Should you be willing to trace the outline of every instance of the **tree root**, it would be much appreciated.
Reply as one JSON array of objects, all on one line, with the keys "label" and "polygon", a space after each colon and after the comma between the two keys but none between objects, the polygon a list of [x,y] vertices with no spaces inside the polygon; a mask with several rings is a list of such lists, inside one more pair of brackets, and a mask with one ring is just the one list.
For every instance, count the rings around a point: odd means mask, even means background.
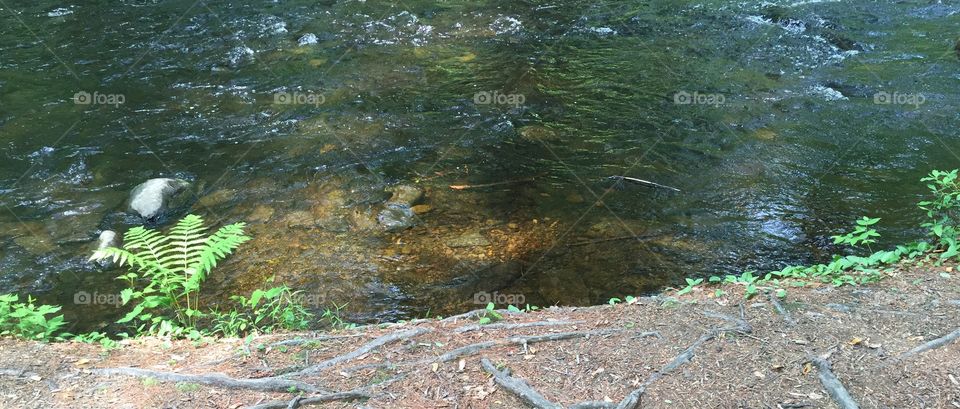
[{"label": "tree root", "polygon": [[300,396],[288,401],[272,401],[248,407],[247,409],[295,409],[302,406],[327,403],[333,401],[346,401],[364,399],[370,399],[372,396],[365,392],[358,390],[344,392],[334,393],[311,397],[304,397]]},{"label": "tree root", "polygon": [[403,340],[418,336],[432,331],[432,329],[420,327],[401,331],[394,332],[377,338],[371,341],[357,349],[346,354],[340,355],[310,366],[300,370],[283,375],[280,377],[289,377],[312,374],[319,372],[344,362],[351,360],[368,353],[386,344]]},{"label": "tree root", "polygon": [[439,356],[432,361],[437,362],[449,362],[462,357],[476,354],[485,349],[499,346],[512,344],[526,346],[533,343],[555,341],[579,338],[584,338],[597,335],[606,335],[620,331],[622,330],[607,329],[609,330],[603,330],[583,332],[570,332],[541,335],[527,336],[516,336],[493,341],[487,341],[469,345],[450,351]]},{"label": "tree root", "polygon": [[960,338],[960,327],[954,331],[942,337],[929,341],[906,352],[896,357],[894,361],[899,361],[917,354],[941,347],[949,344]]},{"label": "tree root", "polygon": [[515,323],[498,323],[479,325],[481,324],[468,325],[457,328],[452,331],[454,333],[462,333],[484,329],[513,329],[535,327],[558,326],[582,324],[585,321],[536,321],[538,322]]},{"label": "tree root", "polygon": [[[571,405],[569,409],[635,409],[639,407],[643,395],[647,387],[654,382],[671,373],[693,358],[695,350],[707,342],[725,333],[734,332],[745,334],[752,332],[752,327],[744,318],[744,307],[740,304],[740,318],[708,311],[704,311],[705,315],[726,320],[736,325],[729,327],[715,328],[708,331],[691,344],[685,350],[647,378],[638,388],[633,390],[617,404],[600,401],[586,401]],[[563,407],[548,400],[531,387],[522,379],[511,376],[508,369],[499,370],[486,358],[482,358],[481,363],[484,370],[494,376],[495,382],[528,404],[538,409],[555,409]],[[562,333],[528,337],[516,337],[507,339],[512,343],[518,343],[521,339],[527,342],[535,341],[540,342],[544,341],[571,338],[570,334],[578,334],[583,337],[583,333]],[[499,345],[494,340],[483,343],[477,344],[459,349],[474,352],[489,346],[483,346],[488,344]],[[648,336],[659,336],[658,332],[644,333]]]},{"label": "tree root", "polygon": [[779,314],[782,315],[786,324],[791,327],[796,325],[796,322],[789,311],[780,303],[779,298],[774,293],[770,293],[768,296],[771,302],[771,303]]},{"label": "tree root", "polygon": [[296,338],[279,341],[268,344],[270,347],[285,346],[299,346],[307,343],[316,342],[359,337],[364,335],[361,333],[356,334],[336,336],[319,336],[307,338]]},{"label": "tree root", "polygon": [[377,338],[346,354],[340,355],[300,370],[277,376],[254,379],[242,379],[232,378],[220,373],[197,375],[193,375],[149,370],[137,368],[114,368],[92,369],[92,373],[103,375],[122,375],[140,377],[148,377],[167,382],[187,382],[234,389],[245,389],[267,391],[287,391],[293,388],[300,391],[315,393],[325,393],[329,392],[304,382],[286,379],[292,377],[313,374],[368,353],[386,344],[414,337],[433,330],[426,328],[414,328],[395,332]]},{"label": "tree root", "polygon": [[821,383],[828,393],[841,408],[846,409],[858,409],[859,405],[853,399],[849,393],[832,371],[830,362],[826,359],[821,357],[811,357],[810,362],[818,368],[818,375]]},{"label": "tree root", "polygon": [[494,376],[494,380],[497,384],[506,389],[518,397],[527,404],[539,409],[564,409],[559,405],[548,400],[528,385],[523,379],[512,377],[508,370],[499,370],[486,358],[481,358],[481,364],[484,370]]},{"label": "tree root", "polygon": [[164,382],[180,382],[200,384],[231,389],[243,389],[265,391],[288,391],[292,388],[302,391],[314,393],[323,393],[327,391],[305,382],[275,378],[243,379],[234,378],[218,373],[199,375],[182,374],[173,372],[156,371],[129,367],[121,367],[117,368],[106,368],[90,369],[93,374],[109,376],[118,375],[146,378],[152,378]]}]

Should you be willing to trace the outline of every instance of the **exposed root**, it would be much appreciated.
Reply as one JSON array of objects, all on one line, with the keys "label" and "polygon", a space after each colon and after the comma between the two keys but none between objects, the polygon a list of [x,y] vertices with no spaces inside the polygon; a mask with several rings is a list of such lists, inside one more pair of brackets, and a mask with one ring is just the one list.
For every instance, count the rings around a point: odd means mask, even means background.
[{"label": "exposed root", "polygon": [[479,325],[481,324],[467,325],[455,329],[451,332],[458,333],[462,333],[484,329],[513,329],[533,327],[560,326],[582,324],[584,321],[536,321],[538,322],[515,323],[498,323]]},{"label": "exposed root", "polygon": [[[632,391],[617,404],[600,401],[585,401],[570,406],[571,409],[635,409],[639,407],[643,394],[649,385],[674,371],[694,357],[695,350],[707,342],[725,333],[734,332],[745,334],[753,331],[752,327],[744,318],[745,312],[741,304],[739,318],[708,311],[703,312],[707,316],[723,319],[736,325],[729,327],[711,329],[701,336],[676,357],[652,374],[636,389]],[[495,382],[528,404],[539,409],[550,409],[563,407],[548,400],[531,387],[523,379],[512,377],[507,369],[499,370],[486,358],[482,358],[481,363],[484,370],[494,376]],[[506,339],[511,343],[523,344],[564,339],[585,336],[589,333],[560,333],[525,337],[514,337]],[[438,361],[450,354],[450,360],[503,343],[495,341],[488,341],[455,350],[441,356]],[[656,332],[646,332],[637,336],[661,336]],[[595,333],[608,334],[619,330],[608,330]]]},{"label": "exposed root", "polygon": [[334,336],[319,336],[307,338],[296,338],[284,340],[268,344],[270,347],[283,346],[298,346],[313,342],[320,342],[339,339],[352,338],[363,336],[362,332],[357,334]]},{"label": "exposed root", "polygon": [[283,375],[281,377],[290,377],[316,373],[324,370],[344,362],[352,360],[360,356],[368,353],[386,344],[403,340],[418,336],[433,331],[429,328],[419,327],[401,331],[394,332],[377,338],[371,341],[357,349],[346,354],[340,355],[310,366],[298,371]]},{"label": "exposed root", "polygon": [[333,393],[311,397],[305,397],[299,396],[289,401],[272,401],[248,407],[247,409],[295,409],[302,406],[327,403],[333,401],[348,401],[362,399],[368,399],[372,397],[365,392],[359,391],[348,391],[346,392]]},{"label": "exposed root", "polygon": [[649,331],[647,332],[643,332],[632,337],[630,338],[633,339],[640,339],[650,337],[654,337],[662,339],[664,337],[657,331]]},{"label": "exposed root", "polygon": [[771,303],[779,314],[782,315],[787,326],[795,326],[796,322],[789,311],[781,304],[778,297],[774,293],[770,293],[768,296],[771,302]]},{"label": "exposed root", "polygon": [[326,391],[313,385],[304,382],[277,378],[243,379],[234,378],[218,373],[199,375],[184,374],[127,367],[107,368],[90,369],[93,374],[109,376],[118,375],[146,378],[152,378],[162,382],[180,382],[200,384],[231,389],[243,389],[265,391],[288,391],[292,388],[302,391],[313,393],[322,393]]},{"label": "exposed root", "polygon": [[483,342],[469,345],[447,352],[434,359],[434,362],[448,362],[466,356],[474,355],[485,349],[503,345],[513,344],[525,346],[533,343],[555,341],[579,338],[584,338],[597,335],[605,335],[621,331],[619,330],[598,330],[600,331],[576,332],[570,332],[541,335],[527,336],[517,336],[499,340]]},{"label": "exposed root", "polygon": [[481,364],[484,370],[494,376],[494,379],[497,384],[506,389],[518,397],[527,404],[539,409],[561,409],[563,407],[548,400],[532,388],[523,379],[512,377],[507,369],[500,371],[491,361],[486,358],[481,358]]},{"label": "exposed root", "polygon": [[904,353],[895,358],[895,361],[899,361],[917,354],[924,352],[950,344],[960,338],[960,327],[954,331],[944,336],[927,342]]},{"label": "exposed root", "polygon": [[811,357],[810,362],[818,368],[818,375],[821,383],[828,393],[841,408],[846,409],[858,409],[859,405],[855,402],[846,389],[832,371],[830,362],[826,359],[819,357]]},{"label": "exposed root", "polygon": [[36,377],[40,376],[37,373],[25,370],[26,369],[12,369],[0,368],[0,375],[5,376],[10,376],[18,378],[27,378]]}]

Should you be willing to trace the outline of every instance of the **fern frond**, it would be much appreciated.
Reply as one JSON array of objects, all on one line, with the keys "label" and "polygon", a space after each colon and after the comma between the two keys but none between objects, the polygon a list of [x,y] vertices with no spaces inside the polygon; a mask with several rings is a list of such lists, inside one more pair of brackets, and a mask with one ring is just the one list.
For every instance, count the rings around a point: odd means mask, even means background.
[{"label": "fern frond", "polygon": [[241,244],[251,239],[245,235],[243,231],[245,224],[241,222],[221,227],[220,229],[206,239],[201,251],[193,261],[189,267],[194,272],[188,285],[194,285],[199,286],[199,283],[203,281],[208,273],[216,266],[218,261],[224,258],[228,255]]},{"label": "fern frond", "polygon": [[101,260],[111,258],[118,266],[129,265],[134,268],[141,271],[147,275],[154,275],[163,273],[164,269],[161,264],[149,257],[145,257],[127,250],[114,247],[108,247],[106,248],[97,250],[90,258],[89,261]]}]

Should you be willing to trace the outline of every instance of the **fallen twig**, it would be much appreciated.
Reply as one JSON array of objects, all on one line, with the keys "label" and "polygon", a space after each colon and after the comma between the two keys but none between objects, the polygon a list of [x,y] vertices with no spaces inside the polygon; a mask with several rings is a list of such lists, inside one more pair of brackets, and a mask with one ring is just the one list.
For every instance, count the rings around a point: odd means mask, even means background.
[{"label": "fallen twig", "polygon": [[609,176],[608,179],[612,179],[624,181],[627,181],[649,187],[666,189],[671,190],[678,192],[681,192],[681,190],[677,188],[661,184],[654,182],[636,178],[629,177],[625,176],[616,175],[614,176]]},{"label": "fallen twig", "polygon": [[533,181],[537,178],[533,177],[524,178],[504,181],[490,183],[480,184],[450,185],[449,188],[456,190],[462,190],[478,188],[493,187],[503,185]]},{"label": "fallen twig", "polygon": [[582,241],[565,245],[568,247],[574,247],[611,242],[613,241],[630,240],[642,241],[649,240],[664,236],[662,234],[652,234],[650,235],[629,235],[593,240]]}]

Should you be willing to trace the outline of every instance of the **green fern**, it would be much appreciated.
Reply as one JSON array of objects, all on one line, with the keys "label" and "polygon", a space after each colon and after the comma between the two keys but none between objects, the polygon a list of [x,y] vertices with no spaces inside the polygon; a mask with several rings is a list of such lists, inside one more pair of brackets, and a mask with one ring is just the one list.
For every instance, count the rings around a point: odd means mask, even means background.
[{"label": "green fern", "polygon": [[[150,325],[150,332],[163,334],[191,330],[202,315],[199,304],[199,295],[201,284],[217,263],[231,253],[241,244],[251,239],[243,233],[245,223],[237,223],[225,226],[210,235],[205,234],[206,229],[202,217],[195,215],[187,215],[174,226],[167,235],[142,227],[135,227],[125,232],[123,248],[110,247],[98,250],[91,256],[91,260],[111,259],[120,266],[128,265],[132,271],[117,278],[127,281],[129,287],[120,294],[125,305],[135,300],[134,308],[117,323],[125,323],[136,319]],[[165,313],[172,310],[175,318],[171,323]]]}]

